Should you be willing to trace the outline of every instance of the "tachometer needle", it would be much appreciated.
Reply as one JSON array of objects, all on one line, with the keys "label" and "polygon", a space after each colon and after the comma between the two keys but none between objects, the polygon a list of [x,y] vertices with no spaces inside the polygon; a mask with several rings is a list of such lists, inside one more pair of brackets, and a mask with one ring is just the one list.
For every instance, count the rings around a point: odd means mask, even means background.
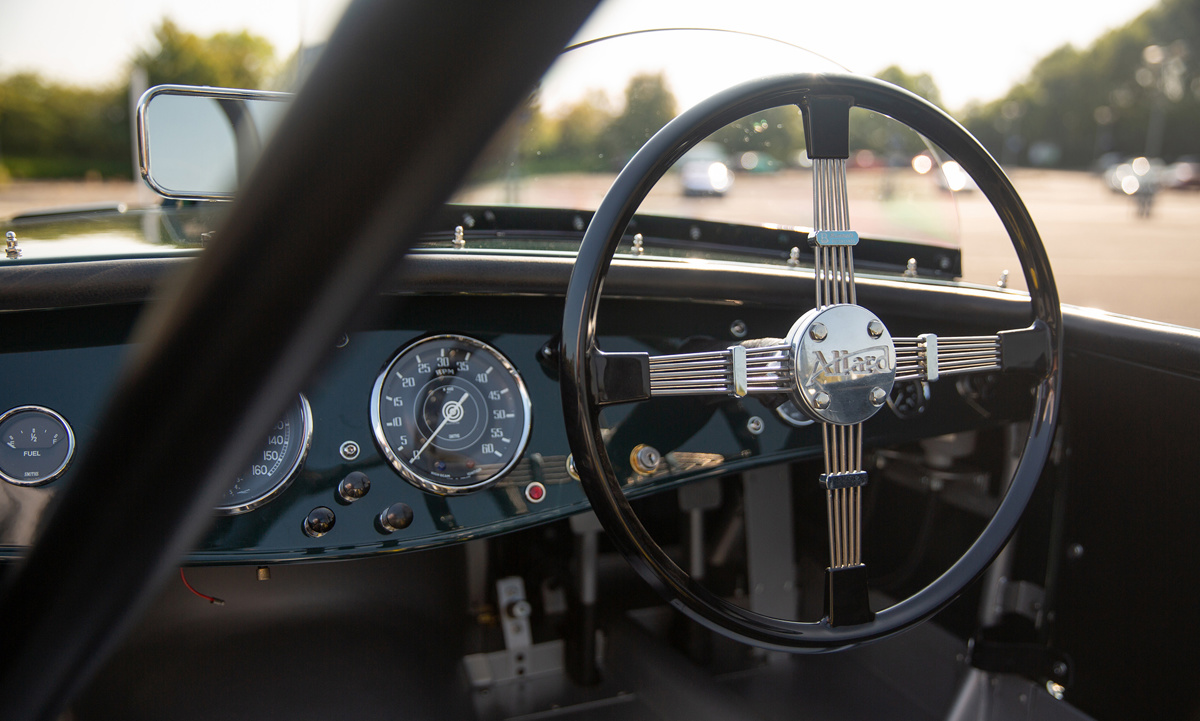
[{"label": "tachometer needle", "polygon": [[430,445],[447,423],[452,422],[457,422],[462,419],[463,405],[469,396],[469,392],[464,392],[463,396],[457,401],[452,401],[445,404],[442,409],[443,415],[443,419],[420,448],[413,455],[409,462],[412,463],[419,459],[426,448]]}]

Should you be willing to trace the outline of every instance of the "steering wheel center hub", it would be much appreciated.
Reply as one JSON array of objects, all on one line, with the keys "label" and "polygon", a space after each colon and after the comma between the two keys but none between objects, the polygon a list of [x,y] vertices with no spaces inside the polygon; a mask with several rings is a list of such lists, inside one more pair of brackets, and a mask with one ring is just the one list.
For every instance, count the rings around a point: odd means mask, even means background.
[{"label": "steering wheel center hub", "polygon": [[858,305],[838,304],[810,311],[800,318],[789,333],[793,359],[796,389],[805,411],[816,420],[837,425],[852,425],[869,419],[884,405],[895,381],[895,351],[892,338],[886,327],[873,313]]}]

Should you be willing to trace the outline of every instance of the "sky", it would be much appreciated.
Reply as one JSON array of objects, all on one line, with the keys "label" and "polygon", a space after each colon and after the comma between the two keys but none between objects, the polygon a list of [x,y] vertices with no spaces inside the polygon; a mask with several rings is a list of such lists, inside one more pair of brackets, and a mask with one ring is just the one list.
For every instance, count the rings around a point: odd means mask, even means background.
[{"label": "sky", "polygon": [[[791,0],[609,0],[579,33],[581,38],[651,27],[723,27],[771,36],[801,46],[857,72],[872,74],[895,62],[909,73],[928,72],[933,76],[949,109],[959,109],[971,100],[993,100],[1026,76],[1037,59],[1066,42],[1083,47],[1107,30],[1124,24],[1154,4],[1154,0],[1011,0],[983,3],[966,0],[826,0],[817,4]],[[301,44],[322,41],[331,30],[346,0],[129,0],[109,3],[92,0],[0,0],[0,76],[19,70],[34,70],[55,79],[87,86],[115,82],[136,50],[151,44],[153,25],[168,16],[183,28],[201,35],[244,28],[267,37],[283,57]]]}]

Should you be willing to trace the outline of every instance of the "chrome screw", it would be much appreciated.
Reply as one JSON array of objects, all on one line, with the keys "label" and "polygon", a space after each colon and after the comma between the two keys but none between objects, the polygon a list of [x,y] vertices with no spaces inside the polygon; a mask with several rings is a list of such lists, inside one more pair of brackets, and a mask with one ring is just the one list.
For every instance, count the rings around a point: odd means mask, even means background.
[{"label": "chrome screw", "polygon": [[347,441],[340,445],[339,452],[340,454],[345,460],[350,461],[355,460],[358,456],[360,452],[359,445],[353,441]]},{"label": "chrome screw", "polygon": [[639,256],[643,255],[644,251],[644,239],[642,234],[638,233],[634,235],[632,249],[633,254]]},{"label": "chrome screw", "polygon": [[758,435],[762,433],[764,429],[764,422],[759,416],[751,416],[747,422],[747,430],[754,435]]},{"label": "chrome screw", "polygon": [[884,325],[877,319],[873,319],[868,324],[867,329],[868,333],[872,338],[877,339],[881,337],[884,331]]},{"label": "chrome screw", "polygon": [[887,398],[887,392],[879,387],[874,387],[869,393],[869,399],[872,404],[877,407],[883,405]]},{"label": "chrome screw", "polygon": [[823,410],[829,407],[831,400],[832,400],[830,394],[824,391],[819,391],[813,395],[813,403],[814,407],[820,410]]},{"label": "chrome screw", "polygon": [[748,332],[748,328],[745,322],[739,319],[740,320],[735,320],[731,323],[730,330],[731,335],[736,338],[745,338]]},{"label": "chrome screw", "polygon": [[816,322],[809,327],[809,335],[814,341],[821,342],[827,337],[828,333],[827,328],[822,323]]},{"label": "chrome screw", "polygon": [[792,247],[789,253],[789,257],[787,263],[789,267],[798,267],[800,264],[800,252],[798,247]]}]

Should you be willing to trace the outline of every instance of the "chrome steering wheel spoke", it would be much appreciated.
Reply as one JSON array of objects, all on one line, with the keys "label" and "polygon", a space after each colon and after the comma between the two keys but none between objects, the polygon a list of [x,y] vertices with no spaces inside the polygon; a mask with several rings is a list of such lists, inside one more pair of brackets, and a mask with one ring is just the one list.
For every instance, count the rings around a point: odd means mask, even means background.
[{"label": "chrome steering wheel spoke", "polygon": [[790,392],[794,387],[791,348],[784,339],[763,339],[733,346],[717,351],[650,356],[648,360],[651,396],[731,394],[740,397],[750,394]]},{"label": "chrome steering wheel spoke", "polygon": [[940,336],[930,333],[922,334],[915,337],[897,337],[893,339],[896,355],[896,381],[917,380],[933,382],[944,376],[996,371],[1022,371],[1043,372],[1051,351],[1049,330],[1044,323],[1038,321],[1027,328],[1002,331],[995,335],[965,336]]},{"label": "chrome steering wheel spoke", "polygon": [[[830,626],[862,624],[875,618],[869,605],[862,547],[862,498],[867,479],[862,462],[863,422],[884,404],[895,380],[898,359],[894,344],[881,321],[863,309],[844,312],[830,306],[857,306],[853,254],[859,236],[851,229],[846,174],[850,99],[841,96],[809,97],[804,108],[806,140],[813,163],[813,231],[809,239],[814,251],[815,308],[820,315],[848,327],[828,327],[829,320],[812,322],[800,339],[808,344],[797,348],[801,377],[852,375],[850,382],[832,383],[806,400],[811,410],[815,401],[827,406],[840,402],[847,413],[832,415],[820,414],[825,472],[819,479],[826,492],[829,553],[829,565],[826,571],[825,613]],[[832,346],[847,346],[846,339],[857,338],[856,348],[831,350],[834,360],[832,370],[820,345],[830,345],[829,333],[839,338]],[[863,362],[838,362],[848,349],[848,356]],[[869,318],[857,334],[849,333],[850,326],[861,324]],[[805,363],[811,356],[817,362]]]}]

